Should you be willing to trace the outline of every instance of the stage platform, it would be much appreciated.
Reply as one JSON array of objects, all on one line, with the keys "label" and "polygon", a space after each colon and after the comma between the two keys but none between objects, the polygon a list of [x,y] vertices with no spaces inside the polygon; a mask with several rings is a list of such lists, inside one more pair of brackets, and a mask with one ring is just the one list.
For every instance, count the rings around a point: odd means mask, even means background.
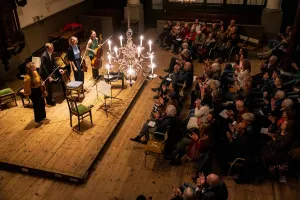
[{"label": "stage platform", "polygon": [[[118,126],[126,116],[126,113],[134,103],[135,98],[136,98],[146,82],[140,73],[135,84],[131,87],[125,83],[125,88],[122,90],[120,81],[112,83],[113,95],[120,99],[113,99],[111,108],[107,113],[102,109],[97,109],[104,103],[103,95],[99,94],[97,99],[96,85],[92,79],[87,80],[92,76],[89,68],[89,72],[86,76],[85,86],[87,90],[82,104],[87,105],[95,105],[92,109],[93,125],[90,125],[89,118],[85,118],[85,122],[81,123],[82,133],[76,132],[77,128],[77,118],[73,116],[73,128],[70,127],[69,112],[66,100],[63,100],[54,107],[46,107],[47,117],[50,121],[44,124],[40,128],[35,128],[34,124],[32,108],[24,108],[19,99],[17,107],[11,107],[0,111],[0,167],[3,169],[14,170],[35,175],[56,178],[77,183],[83,183],[88,176],[99,154]],[[61,90],[61,88],[56,86],[56,90]],[[107,99],[107,103],[110,104],[110,99]]]}]

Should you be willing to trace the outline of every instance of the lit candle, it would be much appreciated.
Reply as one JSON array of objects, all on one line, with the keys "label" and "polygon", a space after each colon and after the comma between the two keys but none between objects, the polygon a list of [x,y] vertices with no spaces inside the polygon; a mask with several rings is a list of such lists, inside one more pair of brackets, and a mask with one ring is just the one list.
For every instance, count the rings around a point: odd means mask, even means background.
[{"label": "lit candle", "polygon": [[150,55],[150,60],[152,65],[153,59],[153,55]]},{"label": "lit candle", "polygon": [[111,41],[109,40],[108,39],[109,51],[111,51]]},{"label": "lit candle", "polygon": [[151,67],[151,72],[153,75],[153,70],[155,66],[155,64],[152,64]]},{"label": "lit candle", "polygon": [[116,56],[117,58],[118,56],[118,49],[115,45],[114,49]]},{"label": "lit candle", "polygon": [[109,73],[110,65],[108,64],[106,65],[107,69],[107,73],[109,76]]},{"label": "lit candle", "polygon": [[111,55],[109,53],[108,58],[109,60],[109,64],[111,64]]},{"label": "lit candle", "polygon": [[151,52],[151,48],[152,42],[150,39],[148,43],[149,43],[149,52]]},{"label": "lit candle", "polygon": [[120,45],[122,48],[122,40],[123,38],[121,34],[120,39]]},{"label": "lit candle", "polygon": [[142,48],[142,44],[143,36],[140,36],[140,45]]},{"label": "lit candle", "polygon": [[139,46],[137,47],[138,53],[138,57],[140,57],[141,51],[141,47]]}]

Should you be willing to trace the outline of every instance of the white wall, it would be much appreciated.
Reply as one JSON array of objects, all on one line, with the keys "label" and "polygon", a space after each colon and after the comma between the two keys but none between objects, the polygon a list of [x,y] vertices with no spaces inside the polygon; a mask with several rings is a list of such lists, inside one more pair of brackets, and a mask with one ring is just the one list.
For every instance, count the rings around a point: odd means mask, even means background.
[{"label": "white wall", "polygon": [[27,0],[27,4],[23,7],[18,7],[18,10],[17,8],[21,28],[23,28],[37,22],[33,19],[33,18],[39,15],[40,19],[44,19],[65,9],[84,1],[85,0]]}]

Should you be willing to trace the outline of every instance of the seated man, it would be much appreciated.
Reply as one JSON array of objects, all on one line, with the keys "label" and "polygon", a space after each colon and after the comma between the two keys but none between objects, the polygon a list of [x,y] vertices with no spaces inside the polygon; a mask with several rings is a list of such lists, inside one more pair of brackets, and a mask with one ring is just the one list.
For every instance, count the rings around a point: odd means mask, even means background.
[{"label": "seated man", "polygon": [[176,82],[180,84],[186,83],[187,88],[188,87],[192,86],[193,81],[193,77],[192,64],[189,62],[185,62],[183,68],[184,69],[180,71],[176,78]]},{"label": "seated man", "polygon": [[269,74],[269,76],[271,76],[273,71],[274,70],[278,68],[278,57],[274,56],[271,56],[269,59],[268,63],[267,64],[263,63],[262,62],[260,68],[262,73],[268,72]]},{"label": "seated man", "polygon": [[209,174],[206,178],[203,173],[200,173],[198,178],[197,179],[197,187],[195,187],[188,183],[184,183],[184,184],[181,188],[182,191],[190,190],[194,190],[195,195],[196,193],[196,198],[194,199],[201,200],[227,200],[228,196],[228,191],[226,185],[223,181],[221,181],[218,175],[214,174]]},{"label": "seated man", "polygon": [[185,62],[192,62],[190,52],[188,49],[183,49],[179,57],[172,57],[170,61],[169,67],[168,69],[164,69],[165,72],[172,73],[173,71],[174,66],[177,64],[180,64],[178,65],[183,66]]},{"label": "seated man", "polygon": [[240,122],[242,123],[238,123],[236,127],[232,133],[228,132],[226,134],[229,142],[227,148],[228,151],[227,160],[228,158],[227,162],[229,161],[233,161],[235,158],[240,157],[245,157],[249,155],[250,146],[250,142],[247,136],[248,134],[246,133],[247,125],[245,122]]},{"label": "seated man", "polygon": [[[154,128],[156,132],[164,132],[168,129],[167,128],[171,126],[173,120],[177,113],[176,112],[176,108],[172,105],[168,105],[166,108],[165,112],[161,114],[160,112],[156,112],[154,115],[154,119],[153,120],[149,120],[145,123],[144,124],[139,134],[135,137],[129,139],[132,141],[138,142],[143,144],[147,144],[148,140],[150,139],[149,136],[149,132],[151,128]],[[148,124],[151,121],[156,123],[153,126]],[[141,141],[141,139],[144,135],[145,136],[145,140]]]}]

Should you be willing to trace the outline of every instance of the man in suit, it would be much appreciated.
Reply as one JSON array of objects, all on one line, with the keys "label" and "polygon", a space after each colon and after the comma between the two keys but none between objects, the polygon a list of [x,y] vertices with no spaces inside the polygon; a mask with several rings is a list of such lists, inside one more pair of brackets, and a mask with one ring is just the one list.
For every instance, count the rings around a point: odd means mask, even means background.
[{"label": "man in suit", "polygon": [[[46,43],[45,45],[46,51],[42,54],[41,59],[40,75],[43,80],[46,80],[51,73],[54,72],[52,71],[58,67],[58,66],[53,55],[54,49],[53,44],[51,43]],[[48,94],[47,98],[46,96],[46,101],[48,105],[55,106],[56,103],[55,102],[52,98],[52,92],[53,94],[52,87],[52,81],[53,81],[52,77],[49,77],[49,78],[45,83],[45,84]],[[63,70],[61,69],[58,71],[60,72],[55,74],[58,75],[58,76],[63,73]]]},{"label": "man in suit", "polygon": [[224,182],[220,180],[219,176],[215,174],[209,174],[205,179],[204,173],[200,174],[198,179],[197,182],[197,186],[198,186],[196,190],[196,199],[203,200],[227,200],[228,196],[228,193],[227,188]]}]

